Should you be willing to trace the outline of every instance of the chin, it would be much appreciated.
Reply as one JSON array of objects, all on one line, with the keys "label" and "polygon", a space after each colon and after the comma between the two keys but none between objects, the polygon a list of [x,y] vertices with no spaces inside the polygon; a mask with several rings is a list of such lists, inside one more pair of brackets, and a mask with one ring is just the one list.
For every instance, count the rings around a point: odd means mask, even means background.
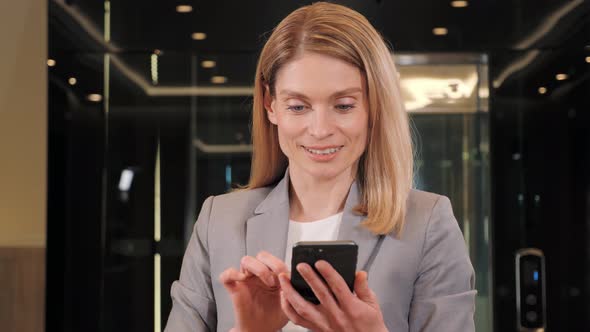
[{"label": "chin", "polygon": [[343,167],[339,165],[324,165],[316,166],[318,165],[313,165],[306,169],[307,173],[311,175],[315,178],[319,180],[329,180],[337,177],[341,175],[349,169],[347,167]]}]

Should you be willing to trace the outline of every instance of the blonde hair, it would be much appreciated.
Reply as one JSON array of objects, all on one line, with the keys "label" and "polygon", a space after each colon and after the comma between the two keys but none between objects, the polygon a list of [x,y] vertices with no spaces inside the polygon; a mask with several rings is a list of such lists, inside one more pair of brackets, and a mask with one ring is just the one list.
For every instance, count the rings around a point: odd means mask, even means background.
[{"label": "blonde hair", "polygon": [[264,105],[265,86],[270,86],[270,95],[274,96],[275,81],[280,68],[304,52],[313,52],[341,59],[359,68],[366,80],[369,115],[369,127],[367,147],[360,159],[357,174],[357,180],[360,190],[360,204],[353,210],[368,217],[362,225],[375,234],[390,234],[401,235],[406,213],[406,201],[412,185],[413,169],[413,149],[408,117],[402,102],[397,72],[392,55],[381,36],[361,14],[345,6],[323,2],[319,2],[298,9],[283,19],[273,31],[261,52],[256,71],[253,104],[252,133],[253,151],[250,180],[246,188],[251,189],[273,185],[281,179],[289,162],[279,147],[277,127],[268,120]]}]

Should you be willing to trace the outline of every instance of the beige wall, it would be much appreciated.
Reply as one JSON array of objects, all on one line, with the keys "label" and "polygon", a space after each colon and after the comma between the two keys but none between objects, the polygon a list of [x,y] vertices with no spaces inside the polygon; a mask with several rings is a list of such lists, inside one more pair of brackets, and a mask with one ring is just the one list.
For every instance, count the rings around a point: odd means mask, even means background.
[{"label": "beige wall", "polygon": [[46,236],[47,92],[47,0],[24,0],[12,1],[0,0],[0,279],[0,331],[40,332],[44,330],[45,252]]},{"label": "beige wall", "polygon": [[45,247],[46,237],[46,208],[47,114],[47,0],[0,0],[0,169],[0,247]]}]

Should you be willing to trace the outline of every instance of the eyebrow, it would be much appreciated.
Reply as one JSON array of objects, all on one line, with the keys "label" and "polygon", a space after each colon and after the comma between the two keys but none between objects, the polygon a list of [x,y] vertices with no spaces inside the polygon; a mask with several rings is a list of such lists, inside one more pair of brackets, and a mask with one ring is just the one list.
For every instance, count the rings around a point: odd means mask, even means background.
[{"label": "eyebrow", "polygon": [[[330,95],[330,99],[338,97],[355,93],[362,92],[362,88],[358,87],[352,87],[339,91],[338,91]],[[285,95],[302,99],[309,99],[307,96],[299,92],[294,91],[286,89],[279,91],[279,95]]]}]

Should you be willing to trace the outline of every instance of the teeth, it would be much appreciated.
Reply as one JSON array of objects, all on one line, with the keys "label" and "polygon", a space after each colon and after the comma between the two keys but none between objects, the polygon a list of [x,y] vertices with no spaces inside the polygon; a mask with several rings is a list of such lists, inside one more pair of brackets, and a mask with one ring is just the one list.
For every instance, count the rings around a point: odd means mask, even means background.
[{"label": "teeth", "polygon": [[323,150],[319,150],[311,149],[304,147],[307,151],[316,154],[321,155],[325,155],[334,153],[340,150],[343,147],[325,149]]}]

